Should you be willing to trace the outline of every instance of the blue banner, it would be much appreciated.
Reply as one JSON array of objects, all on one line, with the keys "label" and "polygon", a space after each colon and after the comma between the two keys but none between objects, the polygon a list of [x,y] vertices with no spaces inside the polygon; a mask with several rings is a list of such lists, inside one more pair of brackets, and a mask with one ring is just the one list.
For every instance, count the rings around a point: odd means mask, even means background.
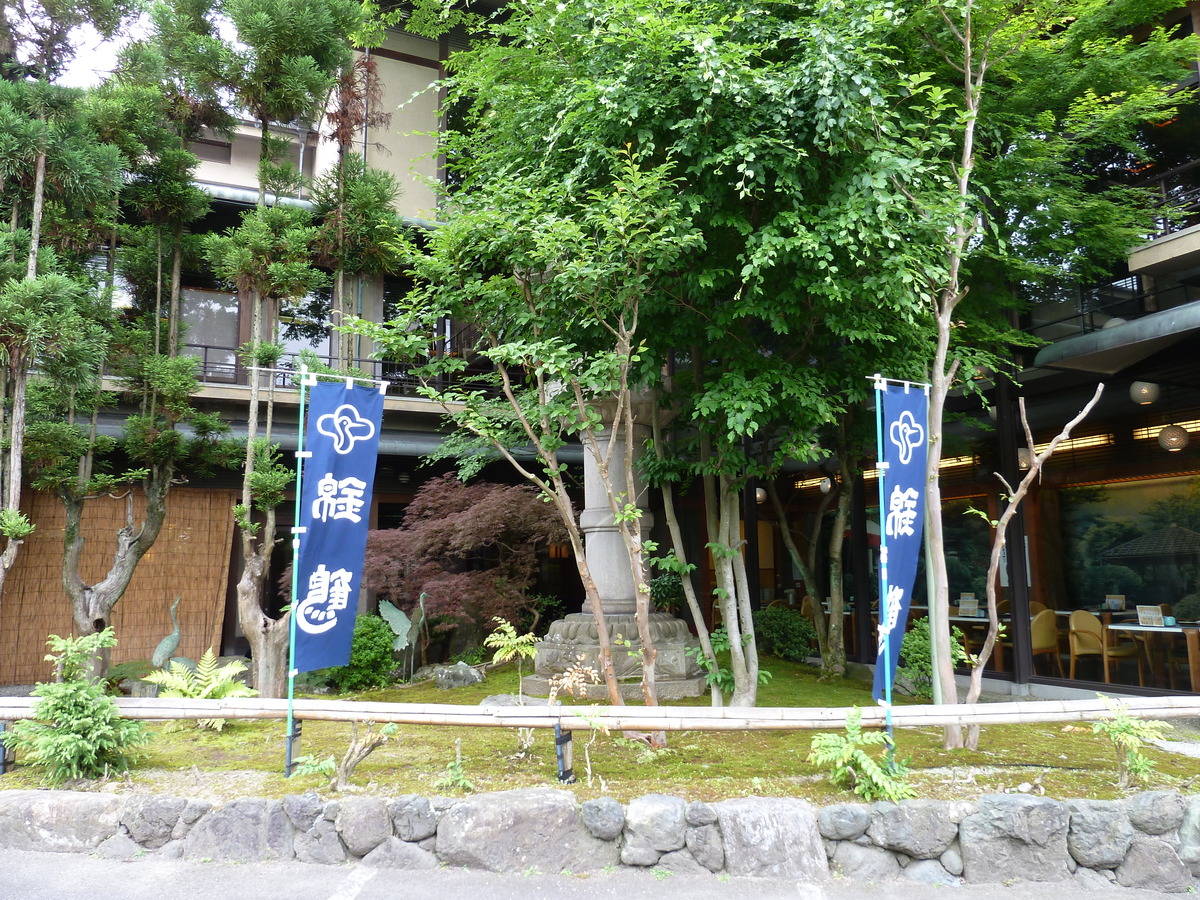
[{"label": "blue banner", "polygon": [[313,386],[305,440],[310,456],[304,464],[301,495],[297,595],[293,600],[296,630],[293,669],[297,672],[348,664],[360,589],[384,397],[377,389],[320,381]]},{"label": "blue banner", "polygon": [[891,688],[905,631],[912,590],[921,553],[927,475],[928,425],[928,397],[924,385],[878,381],[876,386],[880,428],[880,593],[879,640],[874,681],[874,698],[890,700]]}]

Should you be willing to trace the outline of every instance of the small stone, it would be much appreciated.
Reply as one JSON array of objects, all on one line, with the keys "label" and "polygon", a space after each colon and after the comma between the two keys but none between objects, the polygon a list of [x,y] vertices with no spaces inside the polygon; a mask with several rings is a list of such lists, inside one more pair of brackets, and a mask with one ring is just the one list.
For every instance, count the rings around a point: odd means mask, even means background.
[{"label": "small stone", "polygon": [[283,800],[284,811],[297,830],[303,832],[311,828],[316,821],[324,815],[324,802],[314,793],[310,792],[302,795],[287,795]]},{"label": "small stone", "polygon": [[1032,784],[1028,782],[1021,782],[1017,787],[1017,791],[1020,793],[1029,793],[1032,789]]},{"label": "small stone", "polygon": [[364,856],[393,834],[392,820],[386,802],[380,797],[352,797],[344,800],[336,818],[336,828],[350,853],[356,856]]},{"label": "small stone", "polygon": [[1121,886],[1171,893],[1179,893],[1187,890],[1192,884],[1191,873],[1168,843],[1158,838],[1139,836],[1134,839],[1124,861],[1116,868],[1116,880]]},{"label": "small stone", "polygon": [[686,849],[664,853],[660,858],[656,867],[681,875],[708,875],[712,874],[710,870],[698,863]]},{"label": "small stone", "polygon": [[724,851],[720,831],[716,823],[689,828],[686,837],[686,845],[695,861],[709,871],[714,872],[720,871],[725,865]]},{"label": "small stone", "polygon": [[843,878],[859,881],[875,882],[891,880],[900,876],[901,868],[895,856],[886,850],[875,846],[866,847],[850,842],[839,842],[834,854],[830,860],[832,871],[840,873]]},{"label": "small stone", "polygon": [[686,824],[690,826],[697,826],[712,825],[717,822],[717,816],[715,810],[705,802],[695,801],[688,804],[686,809],[685,818]]},{"label": "small stone", "polygon": [[903,870],[904,878],[915,882],[934,886],[955,885],[961,884],[961,879],[955,876],[945,869],[937,860],[915,860]]},{"label": "small stone", "polygon": [[99,845],[94,852],[99,858],[117,860],[128,860],[134,858],[145,851],[129,835],[121,833],[112,836]]},{"label": "small stone", "polygon": [[963,872],[963,862],[960,849],[957,841],[939,857],[939,861],[944,868],[953,876],[961,876]]},{"label": "small stone", "polygon": [[479,684],[484,680],[483,675],[476,669],[463,662],[459,662],[452,666],[439,666],[434,673],[434,681],[441,690],[447,690]]},{"label": "small stone", "polygon": [[426,839],[437,833],[438,815],[429,799],[418,795],[403,795],[394,799],[387,805],[396,836],[402,840],[418,842]]},{"label": "small stone", "polygon": [[619,837],[625,825],[625,814],[621,804],[611,797],[602,797],[584,801],[581,805],[581,815],[584,824],[592,835],[601,840],[612,841]]},{"label": "small stone", "polygon": [[1154,835],[1159,835],[1178,829],[1183,822],[1188,806],[1188,801],[1178,793],[1171,791],[1150,791],[1138,794],[1129,800],[1127,807],[1130,822],[1143,833]]},{"label": "small stone", "polygon": [[321,817],[305,832],[297,835],[294,842],[296,857],[300,862],[330,865],[340,864],[347,859],[347,853],[338,835],[335,825]]},{"label": "small stone", "polygon": [[871,808],[865,804],[837,804],[820,809],[818,816],[818,827],[823,838],[831,840],[852,840],[864,834],[871,823]]},{"label": "small stone", "polygon": [[366,867],[394,869],[432,869],[440,867],[436,856],[414,844],[403,841],[395,837],[389,837],[362,858],[362,865]]}]

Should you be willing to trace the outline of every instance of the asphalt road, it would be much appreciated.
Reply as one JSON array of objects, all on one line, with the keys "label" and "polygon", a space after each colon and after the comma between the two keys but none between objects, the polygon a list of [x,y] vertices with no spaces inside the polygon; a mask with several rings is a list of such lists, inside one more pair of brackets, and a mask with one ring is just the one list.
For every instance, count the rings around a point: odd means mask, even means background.
[{"label": "asphalt road", "polygon": [[803,885],[784,879],[697,877],[629,870],[580,876],[546,875],[536,873],[503,875],[467,870],[399,871],[350,866],[327,867],[293,863],[227,864],[162,860],[149,856],[130,861],[113,861],[72,854],[0,851],[0,899],[9,900],[204,900],[231,898],[262,900],[389,900],[396,898],[434,898],[438,900],[529,900],[533,898],[608,898],[660,900],[673,896],[686,896],[688,900],[762,900],[855,900],[860,897],[893,900],[929,900],[930,893],[955,895],[974,900],[1079,900],[1111,897],[1115,900],[1148,900],[1169,895],[1114,887],[1105,891],[1068,884],[1016,884],[934,888],[907,882],[871,884],[834,880],[822,885]]}]

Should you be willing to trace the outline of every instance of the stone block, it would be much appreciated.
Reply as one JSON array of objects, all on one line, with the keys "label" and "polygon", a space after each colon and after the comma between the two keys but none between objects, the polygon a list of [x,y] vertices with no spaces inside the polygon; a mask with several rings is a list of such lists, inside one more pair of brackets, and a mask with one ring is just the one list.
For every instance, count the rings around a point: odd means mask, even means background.
[{"label": "stone block", "polygon": [[294,850],[297,860],[306,863],[334,865],[346,862],[347,852],[338,834],[336,826],[331,822],[321,817],[306,831],[295,836],[294,843]]},{"label": "stone block", "polygon": [[836,845],[830,860],[831,868],[843,878],[859,881],[879,882],[892,880],[900,876],[901,868],[895,856],[887,850],[873,846],[863,846],[852,842],[840,841]]},{"label": "stone block", "polygon": [[1079,800],[1067,800],[1066,805],[1070,813],[1070,823],[1068,835],[1068,849],[1072,857],[1079,865],[1090,868],[1113,868],[1124,859],[1134,836],[1134,829],[1126,814],[1124,804],[1113,801]]},{"label": "stone block", "polygon": [[617,864],[620,850],[614,842],[598,840],[585,828],[573,793],[547,788],[533,788],[501,793],[474,795],[458,802],[445,812],[438,824],[437,837],[438,855],[443,864],[501,872],[522,872],[535,868],[546,873],[590,871]]},{"label": "stone block", "polygon": [[1170,893],[1181,893],[1194,886],[1190,870],[1180,859],[1173,847],[1163,839],[1140,835],[1135,837],[1125,859],[1116,869],[1116,880],[1121,886]]},{"label": "stone block", "polygon": [[820,882],[829,878],[829,866],[817,825],[817,816],[812,806],[805,801],[787,798],[741,798],[713,804],[723,839],[726,871],[733,875],[795,878],[804,882]]},{"label": "stone block", "polygon": [[961,885],[961,879],[950,872],[939,861],[927,859],[914,860],[914,861],[903,870],[903,877],[908,880],[933,886]]},{"label": "stone block", "polygon": [[876,802],[870,807],[871,821],[866,833],[873,843],[886,849],[901,852],[915,859],[936,859],[948,848],[958,835],[958,826],[947,817],[944,803],[931,800],[906,800],[899,804]]},{"label": "stone block", "polygon": [[184,841],[184,856],[189,859],[204,859],[223,862],[249,861],[288,860],[294,857],[294,830],[279,800],[242,799],[210,812],[194,824]]},{"label": "stone block", "polygon": [[434,854],[419,847],[415,844],[406,842],[391,835],[364,857],[361,864],[366,867],[393,869],[434,869],[439,867],[438,859]]},{"label": "stone block", "polygon": [[852,840],[864,834],[871,823],[871,810],[868,805],[859,803],[853,804],[834,804],[823,808],[818,812],[818,827],[822,836],[829,840]]},{"label": "stone block", "polygon": [[392,800],[388,805],[395,835],[404,841],[418,842],[433,836],[437,829],[438,815],[429,799],[418,795],[403,795]]},{"label": "stone block", "polygon": [[716,824],[709,824],[689,828],[686,837],[686,844],[687,848],[696,862],[711,872],[720,871],[724,866],[725,859],[723,845],[719,828]]},{"label": "stone block", "polygon": [[613,841],[619,837],[625,826],[625,814],[622,805],[611,797],[602,797],[584,801],[581,805],[582,821],[592,835],[600,840]]},{"label": "stone block", "polygon": [[393,834],[392,820],[386,800],[378,797],[359,796],[343,799],[335,824],[338,832],[348,851],[355,856],[364,856]]},{"label": "stone block", "polygon": [[635,798],[629,803],[625,816],[624,841],[621,858],[626,865],[653,865],[661,854],[684,848],[686,839],[685,802],[682,798],[663,795],[653,794]]},{"label": "stone block", "polygon": [[1188,807],[1188,801],[1177,792],[1169,791],[1148,791],[1136,795],[1128,801],[1127,809],[1130,822],[1139,830],[1149,835],[1159,835],[1174,831],[1180,827]]},{"label": "stone block", "polygon": [[116,795],[65,791],[14,790],[0,792],[0,848],[49,852],[90,852],[118,832],[124,799]]},{"label": "stone block", "polygon": [[1200,796],[1192,796],[1189,805],[1179,832],[1179,844],[1177,852],[1180,858],[1189,868],[1193,876],[1200,877]]},{"label": "stone block", "polygon": [[991,795],[981,799],[977,812],[966,817],[960,825],[960,843],[966,880],[971,883],[1021,881],[1057,881],[1069,878],[1067,839],[1069,812],[1064,804],[1051,799],[1024,795]]},{"label": "stone block", "polygon": [[311,828],[317,820],[323,817],[324,811],[324,803],[316,793],[310,792],[301,795],[291,795],[284,797],[283,802],[284,810],[292,824],[298,831],[303,832]]},{"label": "stone block", "polygon": [[183,798],[151,796],[138,796],[128,798],[121,816],[121,823],[126,829],[131,839],[146,849],[159,849],[171,840],[187,806],[187,800]]}]

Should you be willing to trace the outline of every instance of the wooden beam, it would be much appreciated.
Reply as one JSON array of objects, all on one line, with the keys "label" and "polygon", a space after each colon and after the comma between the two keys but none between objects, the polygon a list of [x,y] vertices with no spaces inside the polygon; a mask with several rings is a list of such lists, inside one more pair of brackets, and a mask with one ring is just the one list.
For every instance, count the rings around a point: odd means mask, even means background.
[{"label": "wooden beam", "polygon": [[[688,731],[836,730],[843,728],[851,708],[762,708],[562,706],[548,707],[478,706],[365,702],[305,699],[295,701],[296,718],[313,721],[369,721],[401,724],[515,728],[519,727],[550,728],[557,724],[567,730],[587,730],[601,725],[610,729]],[[894,727],[907,728],[1024,723],[1093,721],[1109,717],[1113,713],[1101,698],[1057,701],[1025,701],[949,706],[921,705],[893,707]],[[201,700],[157,698],[119,698],[116,702],[126,718],[148,720],[215,718],[238,719],[285,719],[288,701],[256,698]],[[1162,719],[1200,715],[1200,696],[1178,696],[1126,698],[1122,701],[1134,717]],[[30,719],[36,698],[0,697],[0,720]],[[883,725],[886,712],[878,706],[861,709],[864,725]]]}]

